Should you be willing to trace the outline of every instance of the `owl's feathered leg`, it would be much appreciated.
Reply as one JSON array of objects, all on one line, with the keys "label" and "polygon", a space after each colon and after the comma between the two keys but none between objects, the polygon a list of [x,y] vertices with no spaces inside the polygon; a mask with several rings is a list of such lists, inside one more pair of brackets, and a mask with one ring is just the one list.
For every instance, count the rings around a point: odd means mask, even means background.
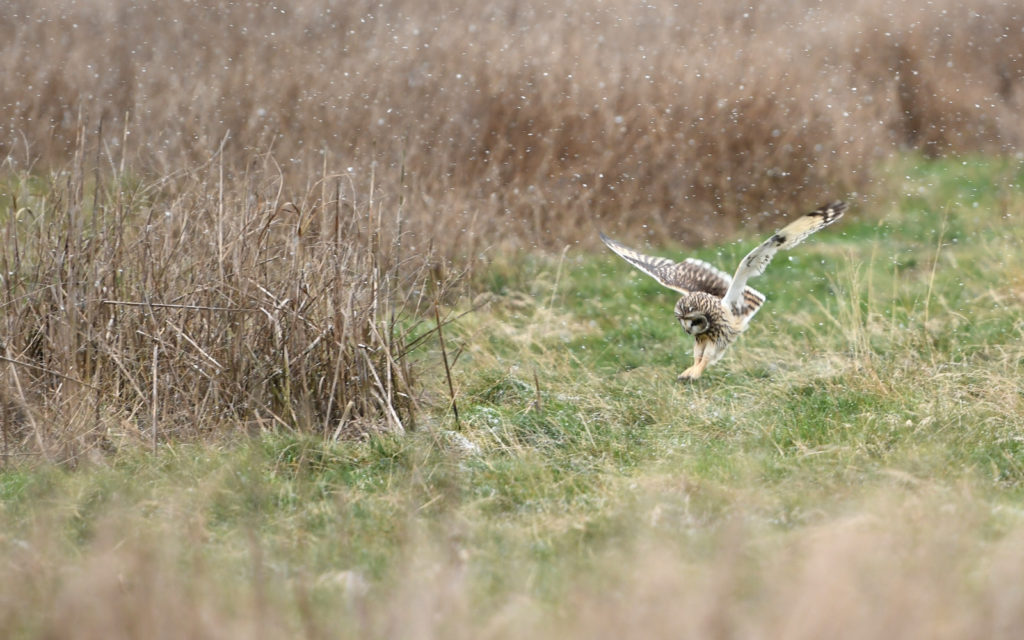
[{"label": "owl's feathered leg", "polygon": [[695,380],[700,377],[707,366],[717,359],[718,351],[714,342],[697,338],[694,349],[694,357],[695,361],[693,365],[681,373],[677,378],[678,381],[686,381]]},{"label": "owl's feathered leg", "polygon": [[706,367],[707,367],[708,361],[702,358],[697,358],[694,365],[688,368],[680,374],[677,378],[678,381],[693,381],[700,377]]}]

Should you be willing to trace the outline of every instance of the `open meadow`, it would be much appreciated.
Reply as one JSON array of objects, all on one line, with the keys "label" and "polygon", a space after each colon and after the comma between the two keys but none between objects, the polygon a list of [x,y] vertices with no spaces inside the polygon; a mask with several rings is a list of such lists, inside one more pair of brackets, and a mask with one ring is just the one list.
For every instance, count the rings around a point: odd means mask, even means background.
[{"label": "open meadow", "polygon": [[[123,0],[0,0],[0,638],[1017,638],[1024,622],[1024,12],[1001,2],[808,2],[644,4],[620,0],[457,2],[152,3]],[[671,314],[676,297],[601,246],[599,230],[653,255],[698,257],[726,271],[788,218],[840,197],[851,204],[844,218],[776,259],[752,285],[768,297],[749,329],[700,380],[680,385],[693,343]]]}]

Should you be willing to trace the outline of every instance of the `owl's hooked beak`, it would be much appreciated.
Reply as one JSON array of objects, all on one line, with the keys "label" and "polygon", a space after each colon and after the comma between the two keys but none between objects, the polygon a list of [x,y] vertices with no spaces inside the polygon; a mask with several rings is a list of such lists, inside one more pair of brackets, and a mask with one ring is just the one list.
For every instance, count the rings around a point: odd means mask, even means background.
[{"label": "owl's hooked beak", "polygon": [[709,323],[707,317],[701,313],[690,313],[679,318],[681,324],[684,330],[689,334],[695,336],[703,333],[707,331],[709,327]]}]

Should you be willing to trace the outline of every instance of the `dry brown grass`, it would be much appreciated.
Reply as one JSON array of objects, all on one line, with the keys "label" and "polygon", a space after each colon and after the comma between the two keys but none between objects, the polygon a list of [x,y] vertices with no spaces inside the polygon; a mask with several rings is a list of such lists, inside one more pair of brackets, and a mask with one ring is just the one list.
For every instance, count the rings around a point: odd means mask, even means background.
[{"label": "dry brown grass", "polygon": [[862,505],[858,513],[775,538],[750,534],[749,527],[740,522],[722,532],[714,550],[699,558],[683,558],[670,547],[657,546],[630,553],[614,572],[614,588],[584,588],[578,611],[571,614],[565,630],[577,638],[627,638],[641,628],[644,638],[814,638],[1014,638],[1024,602],[1011,576],[1021,568],[1024,559],[1013,532],[997,544],[982,547],[977,541],[985,535],[979,525],[990,516],[961,501],[963,497],[930,487],[904,491],[891,486],[877,503]]},{"label": "dry brown grass", "polygon": [[[6,561],[1,566],[0,629],[17,637],[69,638],[497,638],[794,638],[1017,638],[1024,602],[1018,579],[1024,564],[1018,517],[988,513],[970,496],[949,487],[905,485],[894,479],[876,496],[851,506],[851,512],[790,531],[773,530],[739,505],[735,517],[707,531],[696,531],[671,520],[675,505],[656,517],[658,505],[638,520],[619,548],[598,550],[545,601],[532,592],[524,570],[511,561],[503,568],[508,586],[498,595],[483,590],[476,558],[455,538],[443,542],[412,534],[403,561],[379,583],[353,571],[331,571],[315,565],[293,566],[260,546],[266,542],[217,540],[198,515],[184,512],[170,525],[176,503],[165,504],[167,532],[126,512],[110,516],[79,556],[71,555],[41,529],[32,540],[0,538]],[[993,524],[1001,521],[1004,530],[993,536]]]},{"label": "dry brown grass", "polygon": [[86,452],[118,445],[123,440],[190,439],[227,430],[268,427],[322,431],[326,437],[384,429],[399,432],[415,427],[417,387],[407,354],[431,334],[420,320],[437,300],[446,298],[452,279],[428,254],[411,254],[401,246],[402,211],[377,206],[369,183],[323,174],[302,198],[290,203],[281,200],[281,179],[268,158],[268,167],[254,166],[237,181],[224,180],[218,158],[198,170],[177,173],[148,184],[115,172],[109,183],[88,181],[78,167],[34,186],[30,180],[8,183],[13,204],[5,220],[2,340],[3,453],[30,451],[55,460],[72,460]]},{"label": "dry brown grass", "polygon": [[1015,150],[1020,143],[1024,105],[1024,14],[1010,3],[988,0],[976,3],[881,0],[809,2],[644,4],[590,0],[539,2],[301,2],[285,5],[27,1],[14,0],[0,29],[0,83],[5,89],[0,111],[0,154],[16,164],[63,167],[80,148],[84,122],[87,156],[157,177],[206,161],[229,135],[224,164],[235,181],[256,154],[271,153],[281,163],[287,190],[303,190],[328,166],[376,176],[381,198],[406,200],[413,242],[437,241],[446,251],[463,255],[475,251],[470,235],[487,243],[535,243],[554,248],[576,241],[593,242],[594,217],[629,234],[664,233],[689,243],[837,195],[873,194],[879,160],[903,148],[933,153]]}]

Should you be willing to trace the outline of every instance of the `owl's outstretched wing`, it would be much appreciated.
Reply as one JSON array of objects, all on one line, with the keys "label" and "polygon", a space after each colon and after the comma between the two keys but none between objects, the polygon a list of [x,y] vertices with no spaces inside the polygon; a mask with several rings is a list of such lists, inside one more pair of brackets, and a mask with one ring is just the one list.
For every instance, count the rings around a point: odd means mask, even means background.
[{"label": "owl's outstretched wing", "polygon": [[[730,288],[731,280],[730,276],[704,261],[689,258],[678,263],[666,258],[643,254],[607,237],[601,232],[600,237],[607,246],[626,261],[664,286],[684,294],[703,292],[722,298]],[[741,296],[748,310],[745,314],[748,320],[766,299],[762,294],[748,286]]]},{"label": "owl's outstretched wing", "polygon": [[694,259],[687,259],[681,262],[676,262],[666,258],[643,254],[607,237],[601,232],[600,237],[605,244],[617,254],[639,270],[653,278],[666,287],[685,294],[701,291],[720,297],[724,296],[728,289],[731,278],[725,273],[705,262]]},{"label": "owl's outstretched wing", "polygon": [[841,218],[847,207],[845,202],[835,201],[804,215],[790,223],[748,254],[740,263],[723,300],[734,312],[743,315],[745,304],[743,292],[749,278],[762,274],[778,250],[787,250],[793,248],[811,234],[831,224]]}]

